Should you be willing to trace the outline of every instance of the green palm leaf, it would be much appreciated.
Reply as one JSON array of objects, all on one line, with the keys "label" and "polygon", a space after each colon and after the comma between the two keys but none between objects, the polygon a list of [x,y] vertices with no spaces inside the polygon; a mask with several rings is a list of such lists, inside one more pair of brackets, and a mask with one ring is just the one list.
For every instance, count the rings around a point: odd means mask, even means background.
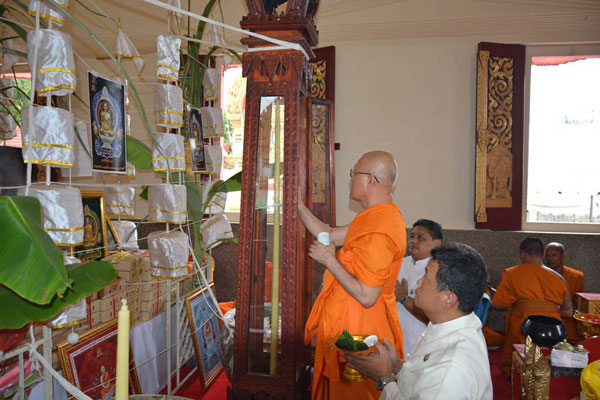
[{"label": "green palm leaf", "polygon": [[48,304],[43,305],[35,304],[22,298],[12,291],[0,285],[0,302],[3,306],[3,310],[0,314],[0,329],[16,329],[22,327],[30,321],[44,321],[56,315],[66,306],[77,303],[82,299],[106,286],[116,278],[117,273],[110,262],[92,261],[82,264],[68,265],[66,269],[69,279],[73,282],[71,288],[67,290],[62,298],[54,296]]},{"label": "green palm leaf", "polygon": [[18,197],[0,196],[0,253],[0,282],[20,296],[34,303],[41,304],[48,304],[57,293],[61,297],[71,283],[63,263],[63,256],[48,234],[41,227],[41,206],[37,199],[30,197]]}]

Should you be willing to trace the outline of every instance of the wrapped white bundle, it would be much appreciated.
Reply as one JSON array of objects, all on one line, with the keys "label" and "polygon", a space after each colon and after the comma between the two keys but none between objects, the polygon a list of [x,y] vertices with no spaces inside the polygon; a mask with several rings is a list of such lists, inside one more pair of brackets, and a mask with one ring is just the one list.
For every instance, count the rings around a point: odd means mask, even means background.
[{"label": "wrapped white bundle", "polygon": [[[80,245],[84,239],[84,218],[81,194],[78,188],[62,186],[35,185],[30,187],[29,192],[29,196],[37,198],[41,202],[42,220],[42,226],[56,244],[62,246],[67,246]],[[20,189],[20,194],[24,194],[24,189]]]},{"label": "wrapped white bundle", "polygon": [[[176,32],[181,35],[181,26],[183,22],[183,15],[180,13],[176,13],[169,11],[168,15],[168,19],[170,23],[171,29],[172,32]],[[181,8],[181,0],[167,0],[167,4],[171,5],[177,8]]]},{"label": "wrapped white bundle", "polygon": [[66,167],[61,168],[61,177],[68,177],[70,172],[71,177],[92,177],[92,171],[91,152],[89,142],[89,137],[87,133],[87,125],[85,121],[79,120],[75,120],[75,130],[81,140],[83,145],[77,137],[74,138],[74,145],[75,159],[73,167],[70,168]]},{"label": "wrapped white bundle", "polygon": [[155,125],[171,128],[178,128],[182,126],[183,114],[183,96],[182,89],[176,85],[164,84],[156,84],[154,92],[154,105]]},{"label": "wrapped white bundle", "polygon": [[200,111],[202,119],[202,127],[205,140],[207,138],[221,137],[224,136],[224,130],[225,128],[222,110],[218,107],[201,107]]},{"label": "wrapped white bundle", "polygon": [[112,216],[119,216],[127,218],[133,218],[135,213],[135,188],[128,186],[117,186],[113,187],[108,187],[105,189],[106,201],[106,211]]},{"label": "wrapped white bundle", "polygon": [[182,224],[186,222],[187,216],[187,206],[186,189],[184,185],[163,184],[150,186],[148,192],[148,205],[149,209],[148,222],[163,222],[175,224]]},{"label": "wrapped white bundle", "polygon": [[[213,197],[211,201],[206,210],[206,213],[214,214],[223,213],[225,208],[226,202],[226,193],[221,192],[217,192]],[[218,182],[217,180],[213,181],[207,182],[201,184],[202,200],[204,205],[208,199],[208,195],[214,184]]]},{"label": "wrapped white bundle", "polygon": [[148,237],[148,245],[150,262],[152,269],[152,276],[162,278],[173,279],[188,275],[188,268],[189,248],[188,235],[180,231],[175,230],[170,232],[153,232]]},{"label": "wrapped white bundle", "polygon": [[[61,310],[61,312],[50,321],[50,326],[53,328],[58,329],[75,325],[83,322],[87,317],[87,305],[85,297],[79,302],[66,307]],[[64,255],[64,266],[78,263],[82,262],[75,257]]]},{"label": "wrapped white bundle", "polygon": [[155,135],[157,141],[153,144],[152,157],[152,163],[154,171],[185,171],[185,158],[184,137],[181,135],[166,133],[159,133]]},{"label": "wrapped white bundle", "polygon": [[221,171],[222,161],[222,149],[220,145],[209,145],[205,146],[206,168],[206,172],[210,174],[219,176]]},{"label": "wrapped white bundle", "polygon": [[136,173],[136,171],[135,167],[132,163],[128,162],[127,163],[126,172],[126,176],[131,177],[135,177]]},{"label": "wrapped white bundle", "polygon": [[38,94],[51,94],[57,96],[63,96],[74,92],[76,88],[76,83],[75,66],[73,57],[71,36],[61,31],[50,29],[40,29],[37,38],[35,30],[30,31],[27,35],[27,57],[30,68],[33,66],[34,46],[36,42],[38,46],[37,55],[35,88]]},{"label": "wrapped white bundle", "polygon": [[218,96],[219,92],[220,71],[214,68],[207,68],[203,77],[203,101],[216,100]]},{"label": "wrapped white bundle", "polygon": [[[6,110],[3,106],[0,106],[0,139],[7,140],[13,138],[16,134],[16,123],[14,118],[11,113]],[[0,79],[0,89],[5,89],[0,92],[0,96],[12,99],[14,93],[13,80],[9,78],[7,79]],[[8,99],[0,98],[0,104],[10,107],[11,103]]]},{"label": "wrapped white bundle", "polygon": [[223,28],[215,25],[213,24],[208,24],[205,29],[208,29],[208,41],[209,41],[221,47],[227,47],[227,44],[225,42],[223,35]]},{"label": "wrapped white bundle", "polygon": [[[50,20],[58,26],[62,26],[64,23],[64,19],[63,14],[56,10],[55,6],[48,4],[44,1],[38,0],[30,0],[28,7],[28,14],[34,16],[34,18],[38,11],[41,19]],[[68,9],[68,0],[55,0],[59,7],[64,9]]]},{"label": "wrapped white bundle", "polygon": [[220,244],[222,239],[229,239],[233,238],[233,233],[231,225],[225,214],[217,214],[207,219],[201,226],[201,243],[202,249],[208,250],[209,248],[213,248]]},{"label": "wrapped white bundle", "polygon": [[177,82],[179,76],[181,39],[175,36],[169,35],[157,35],[157,57],[158,55],[156,75],[159,78],[174,82]]},{"label": "wrapped white bundle", "polygon": [[[29,161],[28,153],[31,149],[32,156],[31,157],[33,164],[47,164],[57,166],[73,167],[75,160],[75,148],[74,143],[75,139],[73,114],[63,109],[51,107],[41,107],[35,106],[32,111],[33,121],[29,121],[29,110],[31,106],[26,106],[21,110],[23,147],[22,150],[25,163]],[[31,146],[28,145],[31,140]]]},{"label": "wrapped white bundle", "polygon": [[138,238],[137,231],[135,222],[129,221],[111,221],[115,229],[116,234],[120,241],[119,248],[126,251],[139,251]]},{"label": "wrapped white bundle", "polygon": [[137,70],[139,74],[144,66],[144,61],[136,48],[126,34],[119,28],[118,30],[117,43],[117,49],[116,56],[122,59],[133,59]]}]

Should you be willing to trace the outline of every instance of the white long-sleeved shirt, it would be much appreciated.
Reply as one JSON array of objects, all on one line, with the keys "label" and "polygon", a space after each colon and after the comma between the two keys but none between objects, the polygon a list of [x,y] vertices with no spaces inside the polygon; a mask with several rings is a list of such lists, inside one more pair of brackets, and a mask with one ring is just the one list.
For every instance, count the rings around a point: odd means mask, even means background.
[{"label": "white long-sleeved shirt", "polygon": [[[406,309],[400,302],[396,302],[402,332],[404,352],[407,356],[426,327],[426,324],[421,321]],[[429,261],[430,257],[421,260],[415,261],[412,256],[406,256],[403,260],[397,280],[401,282],[402,279],[406,279],[408,284],[408,296],[414,298],[418,280],[425,274],[425,268]]]},{"label": "white long-sleeved shirt", "polygon": [[456,399],[491,400],[493,396],[489,362],[486,345],[481,329],[481,323],[478,317],[471,313],[465,316],[444,323],[436,324],[430,323],[417,342],[410,356],[396,376],[396,381],[387,384],[384,388],[380,399],[388,399],[399,400],[408,399],[412,400],[439,399],[452,400]]}]

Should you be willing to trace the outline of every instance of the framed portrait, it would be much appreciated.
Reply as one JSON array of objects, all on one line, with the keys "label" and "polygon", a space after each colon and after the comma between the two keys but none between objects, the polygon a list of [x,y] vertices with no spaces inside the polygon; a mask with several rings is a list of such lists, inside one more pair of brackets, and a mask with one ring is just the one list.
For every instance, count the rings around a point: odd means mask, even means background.
[{"label": "framed portrait", "polygon": [[200,288],[192,292],[185,298],[187,311],[198,369],[204,389],[208,388],[223,368],[219,354],[220,332],[218,313],[218,305],[213,299],[207,291],[214,290],[214,283],[206,287]]},{"label": "framed portrait", "polygon": [[93,72],[88,72],[88,81],[90,112],[90,124],[92,131],[92,169],[97,172],[127,174],[126,148],[125,84],[105,78]]},{"label": "framed portrait", "polygon": [[[73,345],[67,342],[60,343],[57,347],[59,361],[64,375],[68,381],[93,399],[103,399],[115,396],[116,382],[117,336],[117,318],[110,321],[88,331],[81,335],[77,344]],[[129,362],[129,389],[131,394],[139,394],[141,390],[132,353],[130,348]]]},{"label": "framed portrait", "polygon": [[110,219],[107,216],[106,220],[107,228],[107,240],[108,246],[107,250],[111,252],[113,251],[117,251],[120,244],[120,239]]},{"label": "framed portrait", "polygon": [[189,106],[188,113],[188,124],[189,140],[192,157],[192,171],[197,172],[206,171],[206,162],[204,144],[204,137],[202,127],[202,120],[200,110]]},{"label": "framed portrait", "polygon": [[84,260],[100,259],[105,257],[107,252],[108,244],[107,217],[105,212],[104,191],[81,191],[84,216],[84,237],[83,244],[75,247],[75,251],[79,259]]}]

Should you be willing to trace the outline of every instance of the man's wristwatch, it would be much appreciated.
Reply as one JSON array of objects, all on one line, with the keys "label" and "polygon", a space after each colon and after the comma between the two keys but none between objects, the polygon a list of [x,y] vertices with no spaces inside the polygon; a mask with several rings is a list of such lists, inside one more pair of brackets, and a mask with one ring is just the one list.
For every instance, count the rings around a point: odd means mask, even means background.
[{"label": "man's wristwatch", "polygon": [[380,391],[389,383],[395,380],[396,376],[396,374],[392,373],[390,375],[383,377],[377,378],[375,382],[376,389]]},{"label": "man's wristwatch", "polygon": [[399,299],[399,301],[401,304],[405,304],[407,302],[408,298],[408,296],[402,296]]}]

